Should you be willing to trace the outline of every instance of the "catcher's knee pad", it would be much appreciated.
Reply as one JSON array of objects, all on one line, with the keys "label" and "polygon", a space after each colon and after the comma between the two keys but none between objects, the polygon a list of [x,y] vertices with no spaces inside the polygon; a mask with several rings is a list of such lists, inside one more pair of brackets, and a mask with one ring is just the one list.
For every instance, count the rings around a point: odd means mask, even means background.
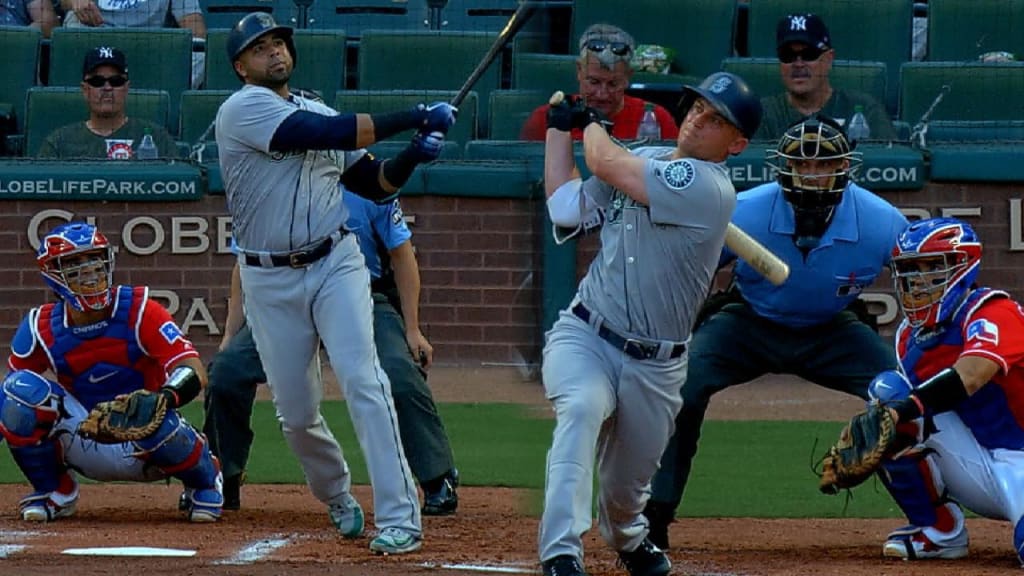
[{"label": "catcher's knee pad", "polygon": [[157,431],[149,437],[134,443],[139,450],[139,456],[168,475],[180,479],[187,488],[207,489],[218,485],[219,467],[209,450],[205,438],[179,415],[176,411],[170,409]]},{"label": "catcher's knee pad", "polygon": [[871,400],[876,400],[884,404],[904,399],[910,396],[913,389],[911,383],[899,372],[890,370],[879,373],[868,385],[868,395]]},{"label": "catcher's knee pad", "polygon": [[37,445],[49,438],[60,418],[64,415],[63,400],[65,393],[62,387],[31,371],[25,370],[17,370],[12,372],[4,379],[0,399],[0,433],[12,447],[29,446]]},{"label": "catcher's knee pad", "polygon": [[937,469],[932,463],[928,451],[916,451],[899,458],[885,461],[879,475],[884,485],[912,524],[919,527],[931,527],[944,532],[952,531],[956,528],[958,510],[957,505],[949,500],[946,494],[946,488]]}]

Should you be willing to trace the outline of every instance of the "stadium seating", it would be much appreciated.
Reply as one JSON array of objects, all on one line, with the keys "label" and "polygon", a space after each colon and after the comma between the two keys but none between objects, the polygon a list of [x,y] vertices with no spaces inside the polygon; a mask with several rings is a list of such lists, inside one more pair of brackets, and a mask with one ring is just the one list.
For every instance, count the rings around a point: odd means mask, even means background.
[{"label": "stadium seating", "polygon": [[[45,138],[54,130],[68,124],[85,121],[88,117],[88,109],[79,87],[33,87],[26,92],[26,135],[25,156],[36,155]],[[168,123],[170,104],[169,92],[158,90],[132,89],[127,100],[126,110],[129,116],[143,118],[170,129]]]},{"label": "stadium seating", "polygon": [[[831,85],[836,88],[857,91],[869,94],[880,102],[885,102],[887,91],[887,68],[885,63],[880,62],[849,60],[835,60],[830,77]],[[755,92],[762,97],[772,96],[784,90],[780,76],[779,61],[775,58],[747,58],[733,57],[722,60],[722,70],[734,73],[744,78]]]},{"label": "stadium seating", "polygon": [[[343,113],[378,113],[405,110],[420,102],[448,101],[455,95],[456,91],[426,90],[347,90],[337,92],[333,108]],[[458,120],[448,135],[448,140],[462,144],[475,137],[478,118],[478,94],[472,90],[459,107]],[[412,137],[412,130],[389,138],[394,141],[407,140]]]},{"label": "stadium seating", "polygon": [[536,107],[546,102],[548,96],[537,90],[498,90],[491,93],[489,131],[489,138],[495,140],[518,140],[522,128],[527,118]]},{"label": "stadium seating", "polygon": [[[717,70],[722,59],[733,54],[732,44],[737,8],[735,0],[689,0],[685,2],[660,0],[632,0],[627,3],[620,0],[586,0],[576,2],[572,17],[571,52],[575,52],[582,32],[591,24],[603,22],[613,23],[631,34],[638,44],[656,44],[671,48],[676,52],[672,72],[702,77]],[[763,3],[769,0],[756,0]]]},{"label": "stadium seating", "polygon": [[1024,120],[1024,63],[1018,62],[1003,63],[907,62],[901,68],[900,118],[913,125],[921,118],[940,93],[944,93],[942,100],[931,113],[930,120],[986,121],[999,120]]},{"label": "stadium seating", "polygon": [[787,14],[812,12],[822,17],[829,29],[832,36],[836,58],[850,60],[882,61],[886,64],[888,72],[886,106],[894,116],[898,107],[899,65],[911,59],[913,0],[831,0],[824,2],[817,0],[757,0],[749,4],[749,27],[747,43],[751,57],[776,57],[776,28],[779,20]]},{"label": "stadium seating", "polygon": [[568,93],[578,91],[578,83],[576,79],[576,55],[567,55],[541,54],[525,52],[517,52],[513,55],[511,88],[519,90],[536,90],[549,94],[556,90],[562,90]]},{"label": "stadium seating", "polygon": [[1024,57],[1024,4],[1018,0],[973,0],[968,3],[961,0],[930,0],[928,4],[928,50],[927,59],[931,61],[976,61],[981,54],[994,51],[1006,51],[1016,55],[1018,59]]},{"label": "stadium seating", "polygon": [[[344,30],[295,30],[293,37],[297,53],[296,63],[289,86],[293,88],[313,89],[320,92],[328,102],[336,91],[343,88],[346,70],[345,60],[346,42],[347,36]],[[206,82],[204,88],[210,90],[237,90],[241,85],[226,54],[226,41],[229,30],[220,29],[208,31],[207,44],[208,53]]]},{"label": "stadium seating", "polygon": [[[180,117],[179,140],[191,145],[196,143],[204,134],[214,120],[220,105],[234,92],[230,90],[189,90],[182,93],[180,107]],[[215,136],[212,130],[206,137],[206,142],[213,142]]]},{"label": "stadium seating", "polygon": [[[365,30],[361,39],[358,56],[358,90],[458,90],[493,44],[496,34],[483,32]],[[502,62],[499,57],[487,70],[472,88],[479,96],[480,123],[486,124],[490,92],[500,88]],[[484,134],[487,126],[482,126]],[[464,119],[460,116],[459,125]]]},{"label": "stadium seating", "polygon": [[[4,55],[0,65],[0,78],[4,78],[0,85],[0,137],[4,136],[4,128],[20,133],[24,130],[25,114],[25,92],[36,83],[39,61],[41,32],[35,28],[15,26],[0,26],[0,52]],[[0,141],[0,150],[4,144]]]},{"label": "stadium seating", "polygon": [[232,28],[242,18],[249,13],[258,11],[272,13],[274,9],[274,0],[199,0],[200,5],[207,28]]},{"label": "stadium seating", "polygon": [[427,4],[425,0],[316,0],[308,10],[308,21],[305,25],[299,24],[299,7],[291,0],[279,0],[274,16],[284,22],[291,22],[295,25],[312,29],[345,29],[349,37],[358,40],[367,29],[422,30],[427,29]]}]

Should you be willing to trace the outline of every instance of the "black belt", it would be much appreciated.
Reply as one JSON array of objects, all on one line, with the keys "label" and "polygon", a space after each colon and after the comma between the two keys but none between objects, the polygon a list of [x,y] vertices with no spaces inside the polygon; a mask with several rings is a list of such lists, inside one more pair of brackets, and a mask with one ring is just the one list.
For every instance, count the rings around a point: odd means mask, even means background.
[{"label": "black belt", "polygon": [[[647,360],[657,358],[661,346],[656,342],[646,342],[631,338],[627,338],[617,333],[602,322],[597,331],[599,336],[611,345],[637,360]],[[591,312],[581,303],[577,303],[570,309],[574,314],[586,323],[590,324]],[[686,344],[676,344],[671,349],[669,359],[674,359],[686,352]]]},{"label": "black belt", "polygon": [[[294,268],[300,268],[308,266],[321,259],[330,253],[335,241],[333,234],[312,248],[283,254],[270,254],[269,259],[272,266],[277,267],[288,266]],[[247,265],[261,267],[265,265],[258,254],[244,253],[244,260]],[[348,234],[348,230],[341,228],[339,240]]]}]

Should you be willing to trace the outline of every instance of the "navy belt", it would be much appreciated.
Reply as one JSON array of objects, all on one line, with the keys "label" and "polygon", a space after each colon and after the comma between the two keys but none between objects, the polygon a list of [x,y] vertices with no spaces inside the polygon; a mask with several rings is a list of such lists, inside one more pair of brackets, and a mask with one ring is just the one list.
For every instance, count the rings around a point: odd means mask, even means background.
[{"label": "navy belt", "polygon": [[[597,329],[598,335],[607,342],[631,357],[640,360],[648,360],[657,358],[661,347],[657,342],[647,342],[631,338],[627,338],[617,333],[602,322]],[[592,316],[589,310],[581,303],[577,303],[571,309],[572,313],[585,322],[589,324]],[[670,349],[669,359],[677,358],[686,352],[686,344],[676,344]]]},{"label": "navy belt", "polygon": [[[302,268],[312,264],[329,254],[335,243],[335,233],[310,249],[281,254],[269,254],[269,260],[272,267],[281,267]],[[259,254],[243,253],[245,263],[250,266],[263,267],[264,263]],[[348,230],[343,228],[339,230],[341,236],[337,236],[339,241],[348,234]]]}]

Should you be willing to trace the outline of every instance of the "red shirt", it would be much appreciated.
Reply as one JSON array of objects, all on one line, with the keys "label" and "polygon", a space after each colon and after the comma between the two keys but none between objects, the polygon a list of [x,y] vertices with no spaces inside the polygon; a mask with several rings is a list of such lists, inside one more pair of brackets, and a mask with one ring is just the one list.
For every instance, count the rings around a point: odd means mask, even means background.
[{"label": "red shirt", "polygon": [[[611,135],[620,140],[630,140],[635,139],[647,102],[642,99],[625,95],[623,108],[611,118],[614,124]],[[521,131],[520,138],[526,140],[544,141],[546,136],[546,116],[549,105],[545,104],[535,109],[528,118]],[[665,108],[655,104],[655,114],[661,127],[661,136],[663,140],[675,140],[678,135],[678,126],[673,117]],[[575,140],[582,140],[583,134],[581,130],[574,129],[571,136]]]}]

